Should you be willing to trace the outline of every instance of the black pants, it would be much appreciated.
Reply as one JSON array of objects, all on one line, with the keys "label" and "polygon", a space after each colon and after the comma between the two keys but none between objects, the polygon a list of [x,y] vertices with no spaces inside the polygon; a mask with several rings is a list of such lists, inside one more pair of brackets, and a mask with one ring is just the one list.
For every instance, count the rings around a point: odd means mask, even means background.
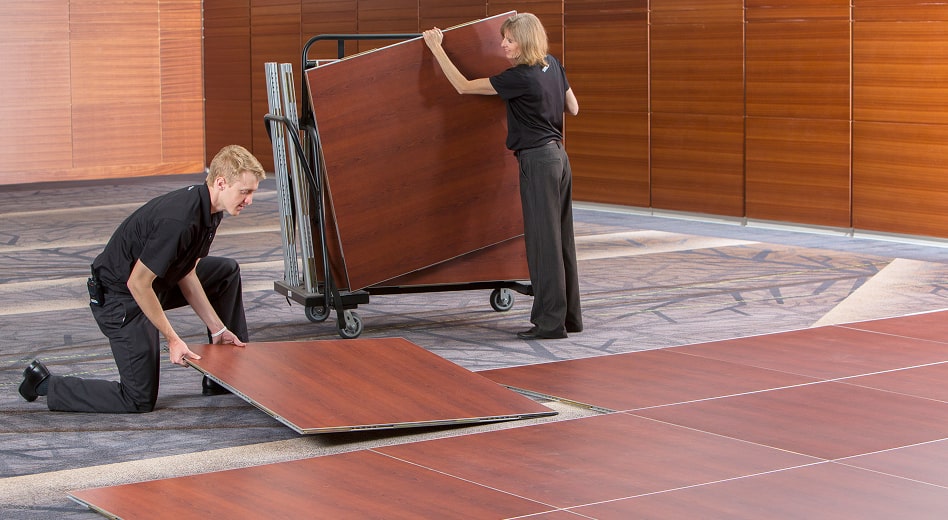
[{"label": "black pants", "polygon": [[[120,378],[120,382],[64,376],[50,376],[47,403],[49,410],[64,411],[117,413],[151,412],[157,402],[161,353],[159,333],[130,296],[107,292],[103,306],[90,306],[101,331],[108,337]],[[248,341],[247,325],[244,311],[239,266],[235,260],[217,257],[205,257],[198,262],[196,272],[214,309],[227,327],[242,341]],[[158,295],[164,309],[174,309],[188,304],[178,288]],[[208,344],[212,340],[208,330]]]},{"label": "black pants", "polygon": [[523,214],[527,262],[534,294],[531,321],[541,333],[556,334],[579,331],[583,329],[580,301],[572,212],[572,180],[569,160],[561,142],[555,141],[543,146],[517,152],[520,174],[520,190]]}]

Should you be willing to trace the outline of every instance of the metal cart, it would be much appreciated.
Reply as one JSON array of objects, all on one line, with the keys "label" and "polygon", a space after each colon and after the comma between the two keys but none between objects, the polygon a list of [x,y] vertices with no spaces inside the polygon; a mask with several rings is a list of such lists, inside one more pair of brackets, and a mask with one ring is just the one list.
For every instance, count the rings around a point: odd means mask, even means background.
[{"label": "metal cart", "polygon": [[[477,290],[490,290],[489,305],[497,312],[509,311],[513,306],[516,294],[533,295],[529,281],[507,280],[453,284],[393,286],[377,285],[352,291],[337,284],[332,274],[331,251],[327,246],[327,195],[325,188],[325,167],[319,135],[308,92],[304,87],[299,118],[297,116],[292,64],[266,63],[269,112],[263,119],[273,147],[275,174],[279,198],[281,229],[284,253],[284,280],[274,280],[274,290],[291,301],[303,305],[306,317],[313,323],[327,320],[332,310],[336,311],[336,325],[339,336],[345,339],[358,338],[364,329],[361,317],[354,311],[360,305],[369,303],[371,295]],[[403,40],[417,38],[421,34],[326,34],[309,38],[302,50],[302,71],[320,66],[320,61],[308,59],[309,50],[316,42],[330,40],[337,42],[337,59],[345,58],[345,42],[356,40]]]}]

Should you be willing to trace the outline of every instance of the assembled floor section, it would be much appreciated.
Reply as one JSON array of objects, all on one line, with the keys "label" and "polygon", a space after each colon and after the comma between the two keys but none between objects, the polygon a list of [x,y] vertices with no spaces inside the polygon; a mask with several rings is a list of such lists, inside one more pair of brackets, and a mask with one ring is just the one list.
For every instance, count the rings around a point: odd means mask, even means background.
[{"label": "assembled floor section", "polygon": [[214,516],[257,518],[262,510],[274,517],[352,518],[536,518],[545,520],[655,518],[861,518],[942,518],[948,507],[948,314],[944,311],[668,348],[493,370],[480,373],[488,379],[535,394],[582,403],[606,412],[601,415],[213,473],[72,492],[73,499],[109,516],[181,519]]}]

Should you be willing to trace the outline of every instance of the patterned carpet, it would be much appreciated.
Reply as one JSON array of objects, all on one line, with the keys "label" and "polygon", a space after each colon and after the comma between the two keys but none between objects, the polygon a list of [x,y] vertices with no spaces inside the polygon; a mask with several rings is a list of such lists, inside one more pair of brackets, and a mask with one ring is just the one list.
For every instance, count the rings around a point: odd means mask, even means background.
[{"label": "patterned carpet", "polygon": [[[519,295],[511,311],[492,311],[487,290],[374,296],[357,310],[365,326],[362,337],[403,337],[473,371],[660,348],[948,308],[948,251],[942,242],[864,236],[855,238],[840,232],[691,219],[684,215],[659,215],[577,203],[575,218],[586,330],[565,340],[521,342],[514,334],[528,327],[530,297]],[[165,363],[156,412],[135,416],[50,413],[43,402],[25,403],[16,392],[23,366],[38,356],[57,374],[117,379],[108,345],[88,313],[84,284],[89,264],[121,219],[151,197],[201,179],[194,176],[131,181],[11,187],[0,202],[0,447],[0,509],[2,518],[98,518],[66,498],[65,490],[206,471],[356,449],[372,444],[394,444],[432,436],[461,435],[485,428],[517,427],[520,423],[470,427],[301,437],[235,396],[202,397],[198,371]],[[311,324],[298,304],[290,304],[272,289],[283,270],[276,194],[272,179],[263,183],[253,206],[222,224],[211,254],[234,257],[243,267],[246,308],[253,341],[338,339],[333,321]],[[187,308],[171,312],[172,322],[188,342],[204,343],[203,325]],[[561,415],[540,420],[560,420],[593,412],[553,403]]]}]

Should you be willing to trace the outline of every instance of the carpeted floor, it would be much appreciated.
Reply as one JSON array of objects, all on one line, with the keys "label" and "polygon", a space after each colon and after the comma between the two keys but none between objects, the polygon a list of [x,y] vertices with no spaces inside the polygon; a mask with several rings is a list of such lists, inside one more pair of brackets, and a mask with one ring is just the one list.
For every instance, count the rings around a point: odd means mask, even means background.
[{"label": "carpeted floor", "polygon": [[[493,312],[485,290],[376,296],[357,310],[364,322],[363,337],[403,337],[472,371],[653,349],[948,308],[948,253],[943,242],[867,236],[853,237],[840,232],[688,218],[683,215],[653,215],[611,207],[577,204],[575,215],[586,331],[563,340],[523,342],[514,333],[528,327],[530,298],[519,294],[511,311]],[[202,397],[198,371],[165,363],[157,411],[142,415],[52,414],[41,401],[27,404],[16,392],[22,369],[33,357],[40,357],[55,373],[101,378],[118,378],[107,344],[88,313],[84,284],[88,266],[122,218],[151,197],[201,179],[178,177],[131,181],[12,187],[0,201],[0,455],[0,515],[4,518],[98,518],[96,514],[68,501],[65,490],[195,473],[356,450],[362,448],[589,415],[595,412],[561,403],[548,403],[561,413],[551,418],[487,425],[324,435],[302,437],[235,396]],[[276,195],[272,180],[267,180],[249,209],[223,223],[211,253],[236,258],[242,265],[247,313],[253,341],[338,339],[333,322],[310,323],[300,305],[290,304],[272,289],[283,271]],[[171,312],[172,321],[189,342],[204,342],[202,324],[187,308]]]}]

